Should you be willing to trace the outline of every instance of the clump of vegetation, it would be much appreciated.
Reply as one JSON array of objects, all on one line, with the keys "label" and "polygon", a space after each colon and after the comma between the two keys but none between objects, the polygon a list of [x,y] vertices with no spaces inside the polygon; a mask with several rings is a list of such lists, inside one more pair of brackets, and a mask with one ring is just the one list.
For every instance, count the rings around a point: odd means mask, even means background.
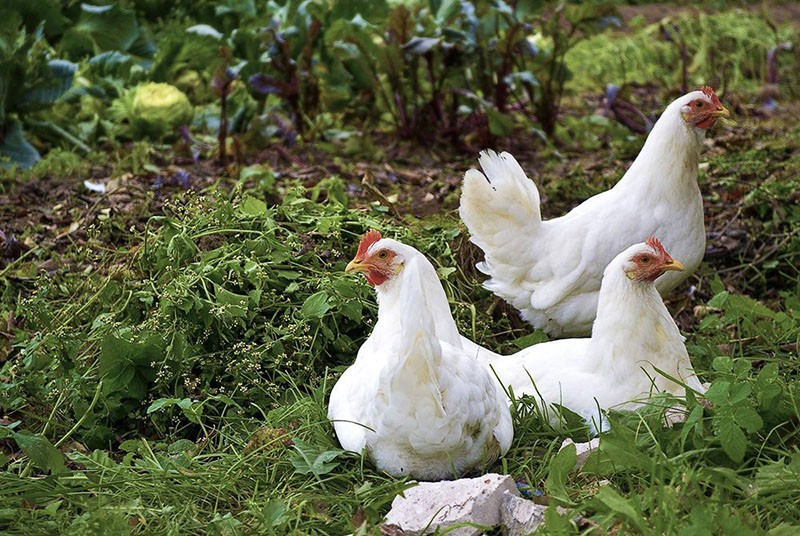
[{"label": "clump of vegetation", "polygon": [[793,41],[793,31],[787,27],[778,29],[772,21],[755,13],[734,10],[711,14],[683,14],[638,29],[630,35],[615,35],[609,32],[595,36],[578,44],[567,55],[568,63],[585,66],[569,85],[576,92],[592,91],[598,93],[608,84],[616,85],[653,83],[665,87],[681,87],[684,70],[688,76],[688,86],[693,87],[710,84],[721,90],[754,91],[767,81],[768,51],[781,43]]},{"label": "clump of vegetation", "polygon": [[163,83],[144,83],[128,91],[112,105],[112,116],[114,120],[124,122],[129,126],[128,134],[132,139],[149,138],[158,140],[171,135],[176,138],[178,127],[190,124],[193,114],[193,108],[186,95],[176,87]]}]

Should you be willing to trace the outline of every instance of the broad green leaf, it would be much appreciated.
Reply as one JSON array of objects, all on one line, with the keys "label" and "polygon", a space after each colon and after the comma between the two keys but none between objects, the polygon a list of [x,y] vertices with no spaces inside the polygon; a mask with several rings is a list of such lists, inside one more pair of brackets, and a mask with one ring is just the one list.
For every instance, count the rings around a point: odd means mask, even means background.
[{"label": "broad green leaf", "polygon": [[303,304],[300,311],[301,316],[305,318],[322,318],[330,308],[330,305],[328,301],[328,295],[326,291],[320,291],[308,297]]},{"label": "broad green leaf", "polygon": [[287,515],[289,510],[288,506],[284,503],[275,499],[271,499],[266,502],[263,507],[260,508],[260,519],[261,523],[266,523],[266,528],[278,528],[290,519]]},{"label": "broad green leaf", "polygon": [[193,258],[199,251],[199,250],[191,238],[181,233],[176,234],[170,239],[166,250],[170,260],[177,264],[181,264]]},{"label": "broad green leaf", "polygon": [[760,415],[752,408],[748,406],[734,408],[734,416],[735,422],[741,427],[749,433],[754,433],[763,427],[763,421]]},{"label": "broad green leaf", "polygon": [[215,298],[218,304],[222,305],[224,315],[232,318],[237,317],[243,318],[247,316],[249,297],[237,294],[229,291],[219,285],[215,285]]},{"label": "broad green leaf", "polygon": [[360,322],[362,318],[363,307],[360,301],[354,300],[350,300],[341,304],[338,308],[341,313],[355,322]]},{"label": "broad green leaf", "polygon": [[147,414],[150,414],[162,408],[178,404],[179,399],[175,398],[160,398],[149,405],[146,411]]},{"label": "broad green leaf", "polygon": [[731,295],[725,308],[729,312],[734,313],[741,317],[747,318],[757,316],[769,318],[774,318],[776,313],[759,302],[747,296],[739,295]]},{"label": "broad green leaf", "polygon": [[62,60],[51,60],[48,64],[51,76],[39,81],[28,89],[27,93],[24,94],[20,102],[26,109],[39,108],[52,104],[69,90],[72,85],[75,74],[77,70],[77,65],[71,62]]},{"label": "broad green leaf", "polygon": [[486,107],[486,112],[488,120],[490,132],[494,135],[500,137],[506,136],[511,133],[514,127],[514,123],[512,118],[493,108]]},{"label": "broad green leaf", "polygon": [[723,449],[730,458],[737,463],[743,460],[747,445],[746,436],[734,419],[732,415],[719,415],[714,419],[715,428]]},{"label": "broad green leaf", "polygon": [[705,397],[716,406],[720,406],[727,403],[731,385],[730,382],[717,380],[713,382],[705,394]]},{"label": "broad green leaf", "polygon": [[728,403],[731,405],[735,405],[747,399],[752,391],[751,387],[749,383],[737,383],[732,384],[728,396]]},{"label": "broad green leaf", "polygon": [[731,294],[727,291],[721,291],[715,295],[709,300],[708,305],[710,307],[721,309],[725,306]]},{"label": "broad green leaf", "polygon": [[103,389],[105,393],[118,392],[125,398],[141,399],[145,396],[148,382],[155,378],[155,371],[151,365],[162,362],[164,358],[163,338],[160,334],[146,333],[134,335],[127,328],[115,333],[106,335],[102,341],[99,359],[99,372],[104,381]]},{"label": "broad green leaf", "polygon": [[719,356],[714,359],[712,363],[712,367],[715,371],[722,372],[731,372],[733,368],[733,364],[732,359],[728,356]]},{"label": "broad green leaf", "polygon": [[629,500],[621,495],[609,485],[601,486],[594,499],[606,507],[612,512],[632,523],[641,530],[644,531],[644,523],[641,514],[637,512]]},{"label": "broad green leaf", "polygon": [[60,473],[66,471],[64,460],[62,453],[50,443],[48,439],[41,435],[23,431],[13,433],[13,437],[19,447],[29,458],[34,465],[43,470],[49,471],[54,474]]},{"label": "broad green leaf", "polygon": [[572,504],[570,497],[565,485],[570,473],[575,467],[577,462],[576,447],[574,443],[570,443],[563,448],[555,455],[551,461],[545,487],[548,493],[554,498],[564,503]]},{"label": "broad green leaf", "polygon": [[239,207],[240,211],[246,215],[257,216],[267,215],[268,209],[267,204],[263,201],[251,196],[245,196],[243,199]]},{"label": "broad green leaf", "polygon": [[651,458],[637,447],[635,433],[624,426],[617,426],[612,424],[610,430],[602,435],[602,439],[597,453],[592,453],[583,468],[583,472],[590,472],[607,475],[620,471],[635,469],[644,469],[650,466]]},{"label": "broad green leaf", "polygon": [[304,475],[312,474],[318,478],[329,473],[339,465],[334,460],[344,452],[338,449],[334,450],[323,450],[316,446],[298,439],[293,439],[294,446],[296,453],[290,460],[295,469],[296,473]]},{"label": "broad green leaf", "polygon": [[127,51],[136,40],[139,35],[139,28],[134,12],[115,5],[109,5],[97,6],[83,3],[81,7],[80,17],[77,24],[67,31],[63,38],[62,45],[74,55],[78,55],[89,52],[98,53],[111,50]]},{"label": "broad green leaf", "polygon": [[[40,156],[37,150],[24,138],[23,134],[22,127],[19,121],[12,121],[7,127],[0,143],[0,166],[5,167],[9,167],[15,165],[22,169],[27,169],[31,167],[40,160]],[[8,162],[3,161],[2,157],[8,158]]]},{"label": "broad green leaf", "polygon": [[526,348],[539,343],[548,341],[549,339],[547,335],[544,331],[538,330],[534,330],[531,334],[525,335],[514,340],[512,342],[517,348],[522,349]]}]

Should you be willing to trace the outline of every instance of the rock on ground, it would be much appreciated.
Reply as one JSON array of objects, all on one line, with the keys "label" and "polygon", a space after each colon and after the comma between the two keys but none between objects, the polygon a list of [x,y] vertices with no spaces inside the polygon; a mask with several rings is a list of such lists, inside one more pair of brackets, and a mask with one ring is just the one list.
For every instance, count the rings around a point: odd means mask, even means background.
[{"label": "rock on ground", "polygon": [[[392,503],[392,507],[386,518],[386,524],[396,525],[402,529],[407,536],[415,536],[433,533],[437,528],[444,529],[460,523],[471,523],[489,527],[501,524],[501,507],[505,495],[519,496],[515,481],[510,476],[491,473],[476,478],[437,482],[425,482],[405,491],[404,496],[397,496]],[[466,526],[447,532],[452,536],[479,536],[484,533],[478,528]]]},{"label": "rock on ground", "polygon": [[509,493],[504,493],[502,497],[501,510],[501,522],[507,531],[507,536],[525,536],[534,532],[544,520],[544,517],[547,507],[522,498],[516,495]]}]

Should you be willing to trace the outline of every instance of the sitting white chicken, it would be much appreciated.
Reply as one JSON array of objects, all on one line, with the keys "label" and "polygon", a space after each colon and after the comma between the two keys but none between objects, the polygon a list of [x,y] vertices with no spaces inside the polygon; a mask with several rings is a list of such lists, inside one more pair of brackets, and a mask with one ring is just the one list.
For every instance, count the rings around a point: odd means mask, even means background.
[{"label": "sitting white chicken", "polygon": [[695,375],[684,344],[684,340],[656,288],[655,282],[664,272],[684,270],[683,265],[672,259],[658,240],[652,237],[647,242],[633,245],[615,257],[605,269],[600,290],[597,315],[590,338],[565,339],[533,345],[511,356],[500,356],[481,351],[480,358],[494,369],[504,386],[510,387],[516,397],[529,394],[556,424],[556,415],[550,413],[552,404],[561,405],[582,416],[598,431],[603,421],[598,409],[634,409],[653,393],[666,391],[683,397],[685,388],[664,376],[669,376],[702,393],[706,390]]},{"label": "sitting white chicken", "polygon": [[511,417],[502,390],[488,368],[483,367],[474,354],[464,350],[443,289],[433,266],[420,252],[393,239],[383,239],[378,231],[370,231],[362,239],[355,257],[347,266],[346,272],[362,272],[369,283],[375,286],[379,306],[377,322],[371,334],[359,350],[355,363],[345,371],[332,390],[328,413],[343,449],[360,453],[363,449],[379,469],[397,477],[408,476],[424,480],[453,478],[490,463],[509,449],[513,436]]},{"label": "sitting white chicken", "polygon": [[617,252],[652,235],[659,236],[676,257],[685,260],[686,272],[671,272],[657,281],[658,290],[666,295],[699,266],[705,251],[705,236],[702,198],[697,182],[698,162],[705,131],[721,116],[729,115],[711,88],[704,87],[679,98],[669,105],[654,126],[639,155],[619,182],[611,189],[590,198],[562,217],[541,221],[539,191],[510,154],[484,150],[479,159],[483,171],[469,170],[465,175],[460,205],[460,216],[469,229],[471,240],[484,251],[485,261],[477,265],[480,270],[491,277],[483,285],[521,311],[522,318],[553,336],[587,336],[595,317],[602,272]]}]

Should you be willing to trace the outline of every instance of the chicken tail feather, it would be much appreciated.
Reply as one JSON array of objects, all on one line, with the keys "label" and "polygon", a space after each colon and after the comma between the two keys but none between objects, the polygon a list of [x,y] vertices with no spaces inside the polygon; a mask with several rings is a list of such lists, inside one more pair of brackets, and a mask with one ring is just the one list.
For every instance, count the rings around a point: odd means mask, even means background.
[{"label": "chicken tail feather", "polygon": [[521,251],[518,245],[522,236],[528,242],[541,226],[540,198],[538,190],[534,182],[528,178],[514,157],[506,151],[499,154],[492,150],[484,150],[478,159],[483,172],[473,169],[467,171],[464,178],[459,213],[471,235],[470,240],[484,251],[485,261],[477,265],[478,269],[493,278],[486,282],[487,287],[507,299],[501,288],[507,283],[513,285],[516,277],[524,277],[524,272],[530,263],[519,257],[530,252]]}]

